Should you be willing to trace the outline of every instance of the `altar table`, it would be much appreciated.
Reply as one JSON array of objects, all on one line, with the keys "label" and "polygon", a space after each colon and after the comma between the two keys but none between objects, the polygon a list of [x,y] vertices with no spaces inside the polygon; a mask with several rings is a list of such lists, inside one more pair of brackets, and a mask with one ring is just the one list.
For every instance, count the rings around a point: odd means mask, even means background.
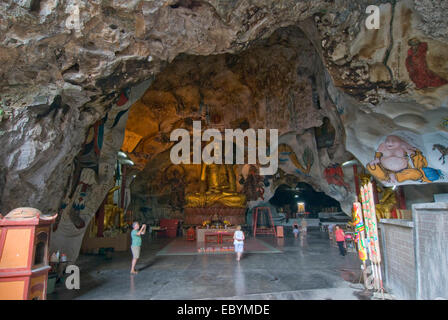
[{"label": "altar table", "polygon": [[235,228],[219,229],[211,229],[201,228],[197,228],[196,233],[197,231],[196,236],[197,242],[204,242],[205,240],[205,234],[208,233],[218,233],[216,234],[223,233],[231,233],[233,234],[236,230]]}]

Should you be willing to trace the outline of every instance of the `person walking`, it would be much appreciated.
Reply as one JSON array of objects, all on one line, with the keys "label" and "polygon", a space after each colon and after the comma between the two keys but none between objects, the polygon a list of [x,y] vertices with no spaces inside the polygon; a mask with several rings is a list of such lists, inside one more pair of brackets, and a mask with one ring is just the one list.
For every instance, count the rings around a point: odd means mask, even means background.
[{"label": "person walking", "polygon": [[299,227],[297,223],[294,223],[293,228],[293,232],[295,239],[297,239],[299,235]]},{"label": "person walking", "polygon": [[244,249],[244,244],[245,236],[243,232],[241,231],[241,227],[240,225],[235,229],[237,229],[234,233],[233,240],[234,238],[234,249],[237,256],[236,260],[239,261],[240,261],[242,253]]},{"label": "person walking", "polygon": [[307,233],[307,222],[305,218],[304,217],[301,221],[301,229],[302,235],[306,235]]},{"label": "person walking", "polygon": [[146,226],[144,223],[141,228],[138,222],[133,222],[132,227],[133,225],[133,229],[131,233],[132,244],[131,245],[131,249],[133,257],[131,267],[131,274],[135,274],[139,273],[135,270],[135,266],[140,255],[142,239],[141,241],[141,235],[145,234],[146,230]]},{"label": "person walking", "polygon": [[344,256],[346,255],[345,248],[345,234],[343,230],[338,226],[336,226],[335,229],[335,235],[336,241],[338,245],[339,249],[341,255]]}]

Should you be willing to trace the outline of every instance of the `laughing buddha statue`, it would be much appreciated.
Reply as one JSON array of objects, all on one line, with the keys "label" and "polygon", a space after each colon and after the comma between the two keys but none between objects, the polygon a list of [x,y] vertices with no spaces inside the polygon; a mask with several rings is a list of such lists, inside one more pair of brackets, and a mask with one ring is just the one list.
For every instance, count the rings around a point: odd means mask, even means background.
[{"label": "laughing buddha statue", "polygon": [[240,208],[244,208],[246,204],[246,199],[245,195],[236,192],[236,177],[232,165],[204,164],[201,165],[201,178],[200,176],[201,190],[197,193],[191,193],[186,195],[186,207],[205,207],[218,206]]}]

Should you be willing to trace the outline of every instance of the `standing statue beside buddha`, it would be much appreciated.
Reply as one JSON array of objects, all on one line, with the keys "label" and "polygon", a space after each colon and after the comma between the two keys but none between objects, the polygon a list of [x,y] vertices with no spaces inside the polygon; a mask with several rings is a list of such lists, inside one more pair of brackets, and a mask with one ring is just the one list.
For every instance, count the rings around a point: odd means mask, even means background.
[{"label": "standing statue beside buddha", "polygon": [[[106,202],[104,206],[104,230],[111,229],[114,227],[119,227],[124,225],[124,216],[123,209],[114,204],[113,198],[114,192],[121,188],[120,186],[116,186],[108,191]],[[116,218],[118,214],[118,219]],[[118,221],[118,226],[116,225]]]}]

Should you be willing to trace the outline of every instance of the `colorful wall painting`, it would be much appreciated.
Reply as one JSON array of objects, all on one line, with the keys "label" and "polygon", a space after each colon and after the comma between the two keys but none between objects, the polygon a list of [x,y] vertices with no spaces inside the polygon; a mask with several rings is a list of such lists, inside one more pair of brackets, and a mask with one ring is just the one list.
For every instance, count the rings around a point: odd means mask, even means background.
[{"label": "colorful wall painting", "polygon": [[351,191],[350,185],[344,180],[344,174],[342,168],[339,164],[335,163],[337,164],[332,164],[326,168],[325,168],[324,172],[324,176],[327,181],[328,184],[331,185],[343,186],[348,190],[346,191]]},{"label": "colorful wall painting", "polygon": [[409,76],[414,83],[418,89],[423,89],[431,87],[437,88],[443,85],[448,84],[448,81],[439,76],[428,67],[427,61],[428,43],[426,42],[421,42],[415,38],[411,38],[408,43],[410,47],[408,51],[408,55],[406,59],[406,67],[408,71]]},{"label": "colorful wall painting", "polygon": [[293,147],[283,143],[278,145],[279,157],[279,164],[287,163],[290,160],[295,167],[295,171],[300,174],[309,174],[312,166],[314,162],[314,156],[312,151],[309,147],[305,147],[304,151],[302,155],[302,164],[298,159],[296,154],[292,148]]},{"label": "colorful wall painting", "polygon": [[446,165],[442,154],[446,153],[445,147],[448,146],[448,135],[442,132],[420,135],[407,131],[396,131],[382,138],[377,147],[373,159],[366,166],[368,171],[385,185],[390,186],[405,184],[431,183],[438,182],[447,182]]}]

